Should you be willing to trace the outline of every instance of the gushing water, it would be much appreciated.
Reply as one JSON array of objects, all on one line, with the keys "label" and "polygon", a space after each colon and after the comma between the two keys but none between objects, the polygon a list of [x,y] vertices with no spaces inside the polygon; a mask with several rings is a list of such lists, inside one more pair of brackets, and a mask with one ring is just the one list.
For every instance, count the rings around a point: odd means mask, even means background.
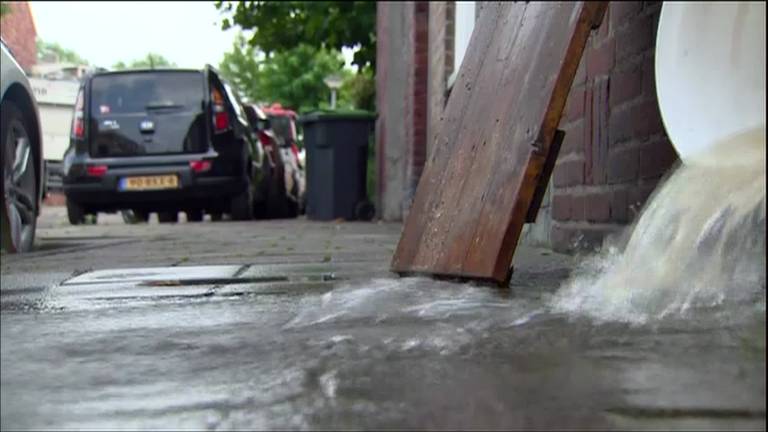
[{"label": "gushing water", "polygon": [[714,146],[707,152],[678,167],[651,198],[639,218],[624,251],[609,246],[600,254],[585,261],[554,297],[553,308],[557,311],[589,316],[599,321],[621,321],[639,323],[669,316],[680,316],[697,309],[706,308],[728,309],[729,305],[755,306],[760,311],[765,311],[765,279],[766,151],[765,128],[733,137]]}]

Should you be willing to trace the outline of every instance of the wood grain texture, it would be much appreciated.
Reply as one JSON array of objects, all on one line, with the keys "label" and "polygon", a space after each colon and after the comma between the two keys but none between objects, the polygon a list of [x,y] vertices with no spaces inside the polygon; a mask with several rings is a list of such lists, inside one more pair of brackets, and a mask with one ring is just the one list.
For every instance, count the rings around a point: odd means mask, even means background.
[{"label": "wood grain texture", "polygon": [[484,4],[446,108],[442,125],[422,176],[392,263],[394,272],[479,279],[504,283],[507,279],[515,248],[542,176],[547,156],[557,157],[552,144],[568,93],[591,28],[599,24],[608,2],[539,2],[489,3]]}]

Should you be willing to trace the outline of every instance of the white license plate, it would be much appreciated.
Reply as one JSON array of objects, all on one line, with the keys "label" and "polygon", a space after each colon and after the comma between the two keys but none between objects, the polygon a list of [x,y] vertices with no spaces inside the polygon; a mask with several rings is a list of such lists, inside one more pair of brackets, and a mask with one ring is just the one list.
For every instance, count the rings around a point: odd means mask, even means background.
[{"label": "white license plate", "polygon": [[125,177],[120,179],[118,190],[125,191],[159,190],[166,189],[175,189],[179,188],[178,175],[160,175],[158,176],[147,176]]}]

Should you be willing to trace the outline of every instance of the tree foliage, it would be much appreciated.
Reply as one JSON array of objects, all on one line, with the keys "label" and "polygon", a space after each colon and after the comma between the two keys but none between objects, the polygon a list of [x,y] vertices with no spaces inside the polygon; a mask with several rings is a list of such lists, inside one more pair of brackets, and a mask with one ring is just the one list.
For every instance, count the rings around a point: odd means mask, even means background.
[{"label": "tree foliage", "polygon": [[[243,36],[239,34],[231,51],[225,54],[219,69],[223,76],[239,89],[247,99],[253,102],[269,104],[275,102],[297,110],[311,109],[327,105],[330,93],[323,80],[332,73],[344,75],[344,60],[338,51],[314,47],[307,44],[300,44],[294,48],[265,55],[254,47],[247,44]],[[352,73],[346,70],[347,75]]]},{"label": "tree foliage", "polygon": [[375,111],[375,99],[376,91],[374,75],[371,67],[365,67],[356,74],[349,74],[344,81],[340,90],[340,101],[342,106],[345,107],[370,111]]},{"label": "tree foliage", "polygon": [[264,56],[258,50],[253,47],[248,45],[243,35],[238,32],[232,50],[224,54],[223,59],[219,66],[219,70],[223,77],[241,91],[243,97],[251,101],[262,101],[266,96],[259,90],[261,87],[262,66],[259,58]]},{"label": "tree foliage", "polygon": [[368,65],[375,69],[375,59],[376,55],[375,40],[376,2],[371,1],[258,1],[249,0],[236,3],[217,1],[216,7],[228,16],[222,22],[222,28],[226,30],[232,26],[238,26],[243,30],[250,30],[254,33],[248,42],[268,55],[275,52],[284,52],[295,48],[302,44],[318,49],[327,48],[340,51],[343,47],[358,48],[354,55],[354,64],[361,68]]},{"label": "tree foliage", "polygon": [[125,62],[121,61],[111,67],[115,70],[138,69],[151,69],[163,67],[174,67],[177,65],[159,54],[153,53],[149,53],[143,58],[134,60],[126,64]]},{"label": "tree foliage", "polygon": [[11,8],[9,3],[5,2],[0,2],[0,18],[5,16],[6,15],[11,13]]},{"label": "tree foliage", "polygon": [[55,56],[58,62],[78,64],[79,65],[87,65],[90,63],[72,50],[64,48],[57,43],[51,42],[46,42],[40,39],[39,38],[36,42],[37,59],[40,60],[50,56]]}]

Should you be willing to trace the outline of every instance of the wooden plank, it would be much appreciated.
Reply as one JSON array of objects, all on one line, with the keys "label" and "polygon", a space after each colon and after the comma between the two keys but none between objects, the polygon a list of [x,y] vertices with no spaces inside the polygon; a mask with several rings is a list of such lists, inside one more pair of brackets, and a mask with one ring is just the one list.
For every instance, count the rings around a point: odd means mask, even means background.
[{"label": "wooden plank", "polygon": [[399,273],[425,273],[440,276],[483,279],[502,283],[507,279],[515,247],[533,200],[536,187],[543,181],[544,165],[551,151],[555,131],[590,30],[602,17],[608,2],[516,2],[487,5],[481,13],[445,112],[445,120],[423,174],[392,263],[392,269]]}]

